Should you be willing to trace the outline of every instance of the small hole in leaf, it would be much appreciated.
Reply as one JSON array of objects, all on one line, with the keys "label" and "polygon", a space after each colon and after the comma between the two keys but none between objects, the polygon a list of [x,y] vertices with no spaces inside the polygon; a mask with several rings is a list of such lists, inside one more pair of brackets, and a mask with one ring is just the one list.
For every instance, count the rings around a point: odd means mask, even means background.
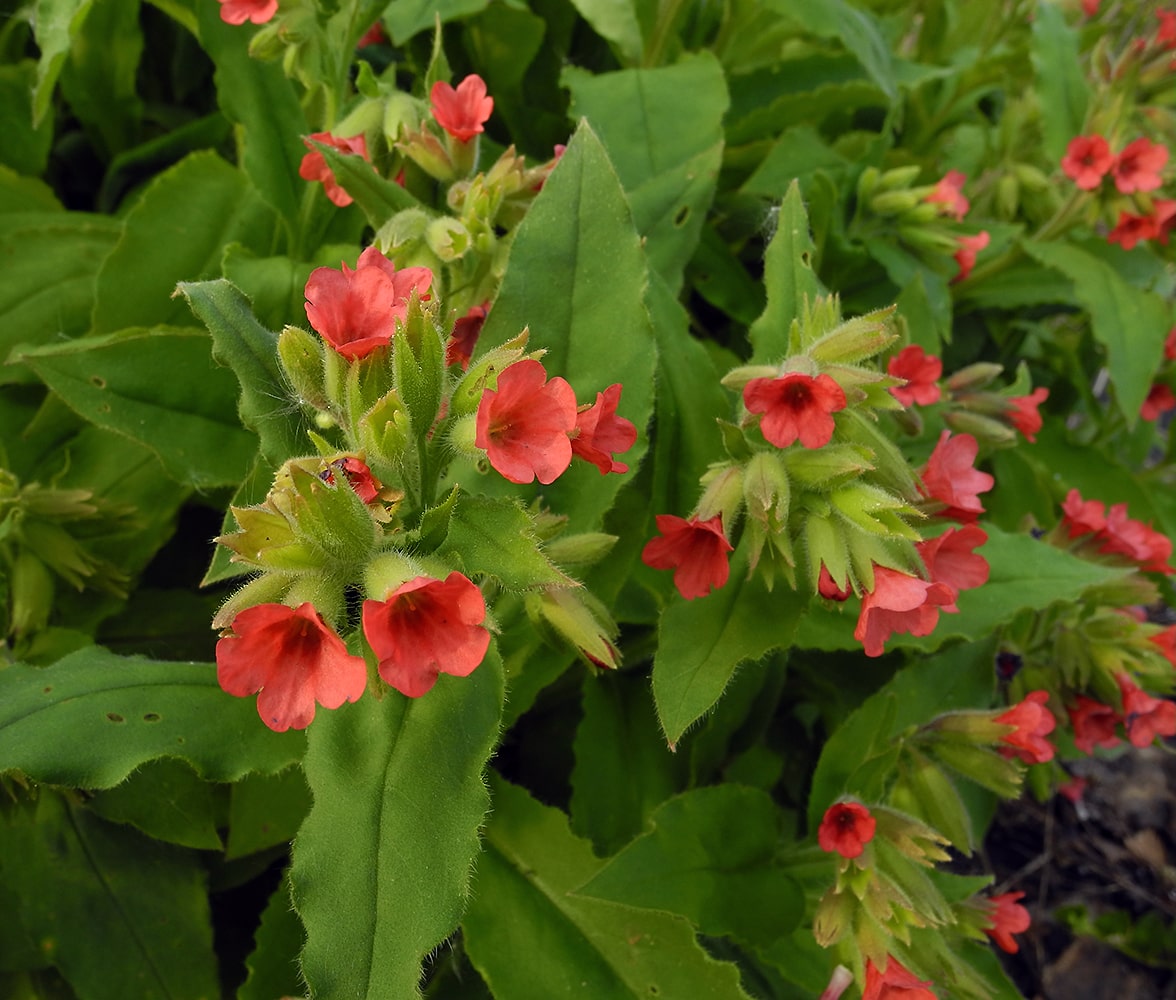
[{"label": "small hole in leaf", "polygon": [[182,737],[177,737],[176,743],[180,744],[184,744],[186,740]]},{"label": "small hole in leaf", "polygon": [[105,414],[109,414],[111,412],[111,408],[109,404],[101,404],[96,408],[98,412]]},{"label": "small hole in leaf", "polygon": [[90,378],[90,383],[99,389],[105,389],[107,385],[106,380],[100,376],[96,375],[92,375]]},{"label": "small hole in leaf", "polygon": [[52,686],[45,686],[47,687],[43,688],[43,694],[47,694],[51,693],[53,689]]},{"label": "small hole in leaf", "polygon": [[114,723],[121,723],[125,722],[125,718],[117,713],[111,712],[106,715],[108,720]]},{"label": "small hole in leaf", "polygon": [[675,215],[673,220],[676,227],[680,227],[684,225],[690,216],[690,207],[683,205]]},{"label": "small hole in leaf", "polygon": [[811,268],[812,265],[811,254],[806,251],[802,252],[800,256],[801,262],[805,267]]},{"label": "small hole in leaf", "polygon": [[650,984],[648,991],[649,996],[660,996],[660,991],[659,987],[655,984]]},{"label": "small hole in leaf", "polygon": [[156,722],[160,721],[160,715],[156,713],[146,713],[143,717],[143,722]]}]

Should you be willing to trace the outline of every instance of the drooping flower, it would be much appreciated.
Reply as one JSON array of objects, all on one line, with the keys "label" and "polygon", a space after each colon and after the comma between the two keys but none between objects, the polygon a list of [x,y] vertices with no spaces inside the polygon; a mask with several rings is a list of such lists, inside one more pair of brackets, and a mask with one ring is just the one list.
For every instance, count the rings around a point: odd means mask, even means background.
[{"label": "drooping flower", "polygon": [[218,682],[225,692],[242,698],[259,692],[257,708],[263,723],[276,732],[306,728],[314,718],[316,702],[329,710],[359,699],[366,685],[366,667],[363,658],[348,654],[343,641],[324,622],[310,602],[294,608],[281,604],[260,604],[241,611],[232,619],[231,633],[218,640],[216,652]]},{"label": "drooping flower", "polygon": [[226,23],[237,26],[249,21],[257,25],[265,24],[272,19],[278,8],[278,0],[217,0],[221,5],[219,14],[222,20]]},{"label": "drooping flower", "polygon": [[1081,190],[1092,190],[1097,187],[1115,163],[1115,158],[1106,139],[1100,135],[1095,134],[1087,136],[1077,136],[1069,142],[1066,153],[1061,162],[1062,169],[1075,183]]},{"label": "drooping flower", "polygon": [[656,524],[661,536],[646,543],[642,553],[642,561],[653,569],[674,569],[674,584],[683,598],[690,600],[708,595],[712,588],[721,588],[729,577],[728,553],[734,549],[723,532],[721,514],[704,521],[693,518],[688,520],[674,515],[656,515]]},{"label": "drooping flower", "polygon": [[928,354],[918,345],[909,345],[888,361],[887,370],[891,376],[906,379],[906,385],[891,387],[890,392],[903,406],[928,405],[937,402],[941,397],[941,389],[937,381],[942,375],[942,362],[940,358]]},{"label": "drooping flower", "polygon": [[328,132],[317,132],[303,140],[309,151],[304,156],[299,167],[299,176],[305,180],[322,182],[325,193],[330,201],[340,207],[345,207],[353,202],[352,196],[338,184],[332,171],[327,164],[323,153],[313,146],[311,140],[316,140],[349,155],[359,155],[365,160],[370,160],[363,135],[344,138],[336,137]]},{"label": "drooping flower", "polygon": [[1144,572],[1170,573],[1173,568],[1167,564],[1173,552],[1173,545],[1170,539],[1150,526],[1127,516],[1127,503],[1120,503],[1112,506],[1107,513],[1106,523],[1098,537],[1103,543],[1099,551],[1105,554],[1118,554],[1136,562]]},{"label": "drooping flower", "polygon": [[1142,419],[1152,421],[1159,419],[1162,415],[1176,408],[1176,396],[1170,386],[1160,381],[1152,385],[1141,407],[1140,414]]},{"label": "drooping flower", "polygon": [[1171,625],[1159,633],[1149,637],[1149,641],[1156,645],[1162,655],[1176,668],[1176,625]]},{"label": "drooping flower", "polygon": [[1176,48],[1176,11],[1160,9],[1156,13],[1161,25],[1157,29],[1155,41],[1159,47],[1169,50]]},{"label": "drooping flower", "polygon": [[1169,154],[1166,147],[1141,137],[1128,144],[1119,154],[1112,168],[1116,187],[1122,193],[1144,192],[1154,190],[1160,187],[1162,182],[1160,171],[1167,161]]},{"label": "drooping flower", "polygon": [[[916,548],[926,567],[932,582],[946,584],[957,594],[961,591],[976,588],[988,581],[990,569],[987,559],[973,551],[988,541],[987,532],[973,523],[959,528],[950,528],[938,536],[916,544]],[[942,607],[945,612],[958,612],[954,596],[952,602]]]},{"label": "drooping flower", "polygon": [[1018,944],[1012,937],[1029,929],[1031,922],[1029,911],[1018,901],[1024,897],[1025,892],[1011,892],[990,897],[987,901],[989,912],[990,926],[985,928],[985,933],[991,937],[1004,952],[1012,954],[1019,950]]},{"label": "drooping flower", "polygon": [[444,581],[425,576],[418,576],[397,587],[383,601],[365,600],[362,607],[363,632],[378,661],[378,673],[388,684],[408,697],[420,697],[433,688],[440,673],[466,677],[483,661],[491,636],[483,625],[486,615],[485,599],[477,585],[455,570]]},{"label": "drooping flower", "polygon": [[1102,531],[1106,527],[1105,504],[1097,500],[1084,500],[1076,489],[1070,489],[1062,505],[1063,515],[1063,524],[1066,526],[1070,540],[1086,535]]},{"label": "drooping flower", "polygon": [[465,315],[457,319],[446,345],[446,365],[451,366],[459,363],[463,370],[467,369],[488,313],[489,300],[480,305],[472,306]]},{"label": "drooping flower", "polygon": [[970,434],[951,435],[950,431],[944,430],[921,473],[924,495],[930,499],[941,501],[948,506],[942,515],[962,521],[969,521],[985,511],[978,494],[989,491],[995,483],[993,476],[973,468],[978,451],[978,441]]},{"label": "drooping flower", "polygon": [[1163,354],[1165,359],[1171,361],[1176,360],[1176,326],[1167,333],[1164,343]]},{"label": "drooping flower", "polygon": [[576,416],[576,433],[571,440],[572,453],[596,465],[602,474],[612,472],[623,473],[628,471],[628,465],[614,460],[613,453],[623,453],[633,446],[637,438],[637,430],[633,422],[615,414],[623,387],[618,383],[610,386],[603,392],[598,392],[595,403],[579,409]]},{"label": "drooping flower", "polygon": [[831,438],[836,424],[832,414],[846,408],[846,397],[843,389],[830,375],[822,373],[815,378],[797,371],[775,378],[757,378],[749,381],[743,389],[743,401],[750,413],[763,414],[760,425],[764,438],[777,447],[784,448],[799,439],[802,446],[810,449],[824,447]]},{"label": "drooping flower", "polygon": [[1030,395],[1010,398],[1008,401],[1011,406],[1009,414],[1009,419],[1012,424],[1030,443],[1034,443],[1036,434],[1042,427],[1043,421],[1038,409],[1039,405],[1049,397],[1049,390],[1044,387],[1038,387]]},{"label": "drooping flower", "polygon": [[1107,235],[1108,243],[1118,243],[1125,250],[1131,250],[1140,242],[1155,238],[1159,233],[1155,218],[1151,216],[1137,215],[1121,210],[1117,223]]},{"label": "drooping flower", "polygon": [[865,847],[875,836],[876,821],[866,806],[853,802],[837,802],[828,808],[818,828],[818,843],[821,849],[829,853],[836,853],[847,859],[857,858],[862,854]]},{"label": "drooping flower", "polygon": [[938,203],[944,205],[945,214],[959,221],[963,220],[970,207],[969,201],[962,193],[962,188],[967,179],[965,174],[959,171],[953,170],[947,173],[935,186],[925,199],[928,203]]},{"label": "drooping flower", "polygon": [[953,605],[956,598],[956,591],[949,584],[927,581],[887,567],[874,566],[875,589],[863,595],[860,614],[853,637],[863,644],[865,655],[872,657],[883,655],[885,641],[894,633],[908,633],[915,636],[929,635],[937,625],[940,608]]},{"label": "drooping flower", "polygon": [[1176,735],[1176,703],[1166,699],[1157,699],[1145,693],[1124,672],[1115,676],[1122,695],[1123,709],[1123,719],[1128,739],[1134,747],[1141,748],[1151,745],[1157,737],[1165,738]]},{"label": "drooping flower", "polygon": [[867,959],[865,971],[865,981],[862,993],[862,1000],[937,1000],[929,981],[921,981],[895,958],[888,955],[882,969],[878,969],[871,959]]},{"label": "drooping flower", "polygon": [[967,279],[975,265],[978,252],[987,247],[990,241],[990,237],[988,231],[982,231],[974,235],[963,235],[958,238],[958,247],[954,256],[959,269],[952,282],[959,282]]},{"label": "drooping flower", "polygon": [[1154,237],[1163,245],[1167,247],[1173,228],[1176,228],[1176,199],[1166,199],[1154,198],[1153,203],[1153,211],[1152,220],[1155,232]]},{"label": "drooping flower", "polygon": [[493,98],[487,96],[487,86],[479,75],[471,74],[461,81],[456,88],[444,81],[437,81],[429,92],[434,119],[450,136],[461,142],[467,142],[484,130],[484,123],[489,119],[494,107]]},{"label": "drooping flower", "polygon": [[486,451],[491,466],[509,481],[521,484],[532,483],[536,478],[544,485],[550,484],[568,468],[573,453],[569,435],[576,426],[576,404],[574,392],[568,382],[558,376],[548,380],[543,364],[533,359],[523,359],[508,366],[498,375],[496,390],[484,389],[477,411],[475,444]]},{"label": "drooping flower", "polygon": [[843,584],[836,583],[826,565],[822,561],[818,582],[818,594],[827,599],[842,602],[848,599],[854,593],[847,578]]},{"label": "drooping flower", "polygon": [[397,321],[405,320],[411,294],[414,290],[423,296],[432,283],[432,272],[426,267],[412,267],[399,270],[375,247],[367,247],[360,256],[354,272],[343,263],[340,270],[324,267],[313,270],[305,286],[306,312],[310,324],[337,353],[351,360],[364,358],[379,347],[389,344],[395,332]]},{"label": "drooping flower", "polygon": [[1116,733],[1116,726],[1121,721],[1115,709],[1085,695],[1076,696],[1075,703],[1067,709],[1074,735],[1075,746],[1084,753],[1092,754],[1095,747],[1112,748],[1121,741]]},{"label": "drooping flower", "polygon": [[1045,763],[1054,757],[1054,748],[1045,738],[1056,726],[1056,719],[1046,705],[1050,696],[1047,691],[1038,690],[1029,693],[1023,700],[995,718],[996,723],[1015,727],[1013,731],[1001,737],[1002,751],[1008,756],[1015,756],[1028,764]]}]

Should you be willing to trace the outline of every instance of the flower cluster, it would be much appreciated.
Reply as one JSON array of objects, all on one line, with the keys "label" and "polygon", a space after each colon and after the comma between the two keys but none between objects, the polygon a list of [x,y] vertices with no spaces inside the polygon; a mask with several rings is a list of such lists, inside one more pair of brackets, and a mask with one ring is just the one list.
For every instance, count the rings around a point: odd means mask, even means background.
[{"label": "flower cluster", "polygon": [[1172,540],[1149,525],[1128,517],[1126,503],[1113,504],[1108,510],[1103,502],[1095,500],[1084,500],[1078,490],[1071,489],[1062,504],[1062,523],[1071,541],[1078,541],[1083,548],[1093,549],[1100,554],[1119,557],[1135,564],[1143,571],[1167,574],[1176,571],[1169,563],[1173,552]]}]

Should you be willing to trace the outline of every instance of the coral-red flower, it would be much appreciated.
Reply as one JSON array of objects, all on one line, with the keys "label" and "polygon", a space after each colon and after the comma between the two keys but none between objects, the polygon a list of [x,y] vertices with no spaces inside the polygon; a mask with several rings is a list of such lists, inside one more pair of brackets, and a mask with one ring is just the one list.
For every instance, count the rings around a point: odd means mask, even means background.
[{"label": "coral-red flower", "polygon": [[944,213],[958,221],[962,221],[970,207],[969,201],[962,193],[962,188],[966,180],[966,175],[959,171],[952,170],[947,173],[935,186],[925,199],[928,203],[936,203],[944,205]]},{"label": "coral-red flower", "polygon": [[847,578],[843,584],[836,583],[826,565],[822,561],[818,582],[818,593],[824,598],[840,602],[847,600],[854,593]]},{"label": "coral-red flower", "polygon": [[484,123],[489,119],[494,107],[494,100],[487,96],[487,86],[480,76],[474,74],[468,76],[455,88],[445,81],[437,81],[429,92],[433,116],[439,125],[451,136],[461,142],[466,142],[484,131]]},{"label": "coral-red flower", "polygon": [[340,270],[324,267],[312,271],[305,286],[306,312],[310,324],[337,353],[351,360],[363,358],[391,341],[398,321],[404,321],[412,291],[424,296],[432,281],[432,272],[426,267],[412,267],[399,270],[375,247],[367,247],[360,256],[354,272],[343,263]]},{"label": "coral-red flower", "polygon": [[623,473],[628,471],[628,466],[614,459],[612,454],[626,452],[636,442],[637,430],[633,422],[615,414],[623,387],[618,383],[610,386],[602,393],[598,392],[595,403],[579,409],[576,416],[576,434],[571,440],[572,453],[596,465],[602,474],[612,472]]},{"label": "coral-red flower", "polygon": [[1074,704],[1067,709],[1074,735],[1074,742],[1077,748],[1087,754],[1092,754],[1095,747],[1112,748],[1121,741],[1116,733],[1116,726],[1121,721],[1115,709],[1085,695],[1078,695]]},{"label": "coral-red flower", "polygon": [[1106,523],[1098,537],[1103,543],[1099,550],[1103,554],[1118,554],[1138,563],[1141,569],[1146,572],[1171,573],[1173,568],[1167,564],[1174,550],[1171,540],[1148,525],[1127,516],[1127,504],[1121,503],[1112,506],[1107,513]]},{"label": "coral-red flower", "polygon": [[985,931],[997,944],[1001,949],[1010,954],[1016,953],[1020,948],[1012,935],[1027,931],[1032,921],[1028,910],[1018,902],[1024,897],[1025,892],[1013,892],[996,895],[987,900],[989,911],[990,926],[986,927]]},{"label": "coral-red flower", "polygon": [[1047,762],[1054,757],[1054,748],[1045,737],[1056,728],[1056,719],[1046,705],[1050,695],[1042,689],[1029,693],[1023,700],[995,718],[996,723],[1015,727],[1012,732],[1001,737],[1002,751],[1008,756],[1015,756],[1030,764]]},{"label": "coral-red flower", "polygon": [[544,485],[550,484],[566,470],[571,462],[572,448],[569,436],[576,426],[576,404],[574,392],[566,380],[558,377],[547,380],[545,368],[535,359],[524,359],[508,366],[498,376],[496,390],[484,389],[477,411],[475,444],[486,451],[491,466],[512,483],[527,484],[537,479]]},{"label": "coral-red flower", "polygon": [[1164,343],[1163,354],[1165,359],[1171,361],[1176,360],[1176,326],[1167,333]]},{"label": "coral-red flower", "polygon": [[944,430],[921,473],[924,495],[929,498],[946,504],[948,509],[942,512],[944,516],[963,521],[974,520],[976,515],[985,511],[978,494],[989,491],[996,482],[992,476],[973,468],[978,451],[978,441],[970,434],[951,435],[950,431]]},{"label": "coral-red flower", "polygon": [[383,486],[364,461],[352,456],[335,460],[321,476],[328,483],[335,484],[334,470],[341,471],[351,487],[365,504],[370,504],[377,498]]},{"label": "coral-red flower", "polygon": [[919,345],[909,345],[888,361],[887,370],[891,376],[906,379],[906,385],[891,387],[890,392],[903,406],[928,405],[937,402],[942,395],[938,380],[942,374],[942,362],[940,358],[927,354]]},{"label": "coral-red flower", "polygon": [[1100,532],[1106,527],[1105,504],[1097,500],[1084,500],[1076,489],[1070,489],[1062,505],[1063,515],[1063,524],[1066,526],[1070,540],[1089,534]]},{"label": "coral-red flower", "polygon": [[1160,234],[1155,217],[1139,215],[1121,211],[1116,225],[1107,235],[1108,242],[1120,244],[1124,250],[1131,250],[1140,242],[1155,238]]},{"label": "coral-red flower", "polygon": [[1151,745],[1157,736],[1163,738],[1176,735],[1176,703],[1169,700],[1155,698],[1142,691],[1125,672],[1117,675],[1116,679],[1122,695],[1123,709],[1123,719],[1128,739],[1134,747],[1141,748]]},{"label": "coral-red flower", "polygon": [[955,605],[956,591],[946,583],[930,582],[887,567],[874,566],[875,588],[863,596],[860,614],[853,637],[863,644],[865,655],[872,657],[883,655],[885,641],[894,633],[909,633],[915,636],[929,635],[937,625],[940,607]]},{"label": "coral-red flower", "polygon": [[315,140],[350,155],[359,155],[365,160],[370,160],[363,135],[339,139],[328,132],[318,132],[303,140],[309,151],[302,159],[299,169],[299,175],[302,179],[313,182],[320,181],[329,200],[339,207],[344,207],[352,203],[353,199],[337,182],[321,151],[314,147],[311,140]]},{"label": "coral-red flower", "polygon": [[1120,152],[1112,168],[1116,187],[1122,193],[1144,192],[1154,190],[1160,187],[1162,182],[1160,171],[1168,160],[1169,153],[1165,146],[1151,142],[1145,138],[1140,138],[1131,142]]},{"label": "coral-red flower", "polygon": [[1171,388],[1165,383],[1157,382],[1152,385],[1141,407],[1140,413],[1142,420],[1155,421],[1164,414],[1176,408],[1176,396]]},{"label": "coral-red flower", "polygon": [[1081,190],[1092,190],[1099,186],[1103,178],[1113,167],[1115,159],[1107,140],[1099,134],[1087,136],[1077,136],[1069,142],[1066,153],[1061,162],[1062,169],[1075,183]]},{"label": "coral-red flower", "polygon": [[[961,591],[976,588],[988,581],[990,569],[986,559],[973,551],[987,542],[988,537],[985,531],[975,524],[968,524],[958,529],[950,528],[938,536],[916,544],[916,548],[926,567],[932,582],[946,584],[957,594]],[[953,596],[952,604],[942,606],[944,612],[958,612]]]},{"label": "coral-red flower", "polygon": [[1036,433],[1041,429],[1043,421],[1038,409],[1039,405],[1048,398],[1049,390],[1043,387],[1038,387],[1030,395],[1010,398],[1008,402],[1011,407],[1008,417],[1013,426],[1031,443],[1035,442]]},{"label": "coral-red flower", "polygon": [[1159,633],[1149,637],[1149,641],[1156,645],[1162,655],[1176,668],[1176,625],[1171,625]]},{"label": "coral-red flower", "polygon": [[489,300],[479,305],[470,307],[466,314],[455,321],[453,329],[446,345],[446,364],[451,366],[459,363],[463,370],[467,370],[488,312]]},{"label": "coral-red flower", "polygon": [[260,604],[239,612],[232,621],[231,632],[216,643],[217,680],[224,691],[241,698],[260,692],[256,708],[265,725],[277,732],[306,728],[314,718],[316,702],[329,710],[359,699],[366,685],[366,667],[362,658],[348,654],[343,641],[324,622],[309,601],[296,608],[281,604]]},{"label": "coral-red flower", "polygon": [[818,843],[821,849],[830,853],[837,853],[847,859],[858,858],[875,835],[876,821],[864,805],[852,802],[838,802],[828,808],[818,828]]},{"label": "coral-red flower", "polygon": [[822,373],[814,377],[796,371],[776,378],[756,378],[747,383],[743,391],[743,400],[750,413],[763,414],[760,426],[765,439],[777,447],[784,449],[798,439],[804,448],[821,448],[832,438],[835,424],[832,414],[846,408],[846,397],[843,389],[830,375]]},{"label": "coral-red flower", "polygon": [[862,996],[862,1000],[937,1000],[929,981],[921,981],[892,956],[888,955],[882,970],[877,969],[872,960],[867,958]]},{"label": "coral-red flower", "polygon": [[416,577],[396,588],[383,601],[365,600],[362,609],[363,632],[378,661],[378,673],[390,685],[408,697],[420,697],[433,688],[440,673],[466,677],[483,661],[491,637],[483,624],[486,614],[485,599],[477,585],[456,570],[443,581],[425,576]]},{"label": "coral-red flower", "polygon": [[231,25],[241,25],[247,20],[257,25],[264,24],[271,20],[278,8],[278,0],[219,0],[221,7],[219,12],[222,21]]},{"label": "coral-red flower", "polygon": [[674,584],[684,599],[691,600],[708,595],[712,588],[721,588],[727,581],[729,573],[728,554],[733,548],[723,532],[721,514],[704,521],[694,518],[687,520],[674,515],[656,515],[656,524],[661,536],[646,543],[642,553],[642,561],[653,569],[674,569]]},{"label": "coral-red flower", "polygon": [[968,278],[975,265],[978,252],[987,247],[990,241],[990,237],[988,231],[982,231],[974,235],[958,237],[958,247],[954,256],[959,269],[952,281],[957,282],[962,281]]}]

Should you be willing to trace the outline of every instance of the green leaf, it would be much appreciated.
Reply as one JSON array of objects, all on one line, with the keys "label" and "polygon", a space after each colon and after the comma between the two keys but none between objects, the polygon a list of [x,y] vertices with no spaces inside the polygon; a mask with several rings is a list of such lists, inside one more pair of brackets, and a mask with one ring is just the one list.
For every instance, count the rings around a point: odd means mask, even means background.
[{"label": "green leaf", "polygon": [[1035,10],[1032,22],[1032,45],[1030,55],[1036,75],[1034,85],[1042,108],[1049,110],[1040,117],[1044,136],[1043,153],[1048,162],[1057,163],[1063,156],[1069,141],[1083,132],[1090,95],[1089,86],[1081,62],[1078,30],[1067,24],[1064,10],[1059,4],[1045,3]]},{"label": "green leaf", "polygon": [[74,38],[80,34],[94,0],[36,0],[31,21],[40,53],[35,82],[32,91],[33,125],[39,125],[49,111],[53,92]]},{"label": "green leaf", "polygon": [[313,145],[322,153],[336,180],[351,196],[363,212],[371,226],[377,230],[397,212],[411,208],[421,209],[421,203],[404,188],[378,174],[370,162],[355,154],[347,154],[316,140],[312,140]]},{"label": "green leaf", "polygon": [[164,758],[147,762],[124,782],[110,789],[96,792],[88,804],[95,813],[112,822],[128,824],[157,840],[192,848],[219,851],[223,846],[217,830],[217,817],[212,786],[202,780],[182,761]]},{"label": "green leaf", "polygon": [[96,646],[77,651],[45,669],[17,664],[0,670],[0,771],[18,770],[43,783],[91,789],[112,788],[143,763],[169,756],[187,761],[202,779],[220,782],[233,781],[248,773],[273,773],[300,759],[306,741],[300,732],[274,733],[260,723],[253,700],[232,698],[220,690],[212,664],[166,662],[120,657]]},{"label": "green leaf", "polygon": [[422,960],[454,929],[466,904],[480,826],[489,803],[482,771],[497,739],[503,703],[502,666],[493,644],[484,662],[467,678],[442,675],[431,692],[412,701],[394,691],[370,692],[358,702],[315,720],[304,767],[315,801],[295,843],[291,876],[295,904],[309,933],[301,968],[315,996],[400,1000],[417,995]]},{"label": "green leaf", "polygon": [[767,292],[767,305],[763,313],[750,328],[749,335],[754,349],[752,363],[774,363],[788,354],[790,324],[801,314],[806,298],[811,300],[821,293],[821,287],[813,268],[814,246],[798,183],[793,182],[774,219],[776,228],[765,255],[764,280]]},{"label": "green leaf", "polygon": [[218,276],[224,247],[236,241],[257,252],[269,252],[277,219],[242,174],[211,151],[194,153],[156,177],[124,219],[124,233],[98,274],[93,332],[108,333],[128,327],[168,323],[179,325],[191,322],[185,304],[172,298],[177,280],[193,281]]},{"label": "green leaf", "polygon": [[230,795],[228,840],[225,852],[225,860],[233,860],[263,851],[293,839],[311,806],[311,796],[301,769],[292,767],[275,774],[250,774],[233,784]]},{"label": "green leaf", "polygon": [[775,0],[769,6],[797,20],[808,30],[822,37],[836,37],[850,51],[891,102],[897,98],[898,90],[889,47],[872,15],[851,5],[843,0],[828,0],[814,4],[796,4],[781,0]]},{"label": "green leaf", "polygon": [[574,895],[574,890],[592,878],[603,864],[594,857],[588,843],[573,836],[561,811],[538,804],[525,790],[496,779],[493,783],[494,813],[485,835],[485,849],[478,866],[476,893],[462,926],[467,954],[496,997],[522,998],[581,996],[614,1000],[688,997],[692,1000],[747,1000],[735,966],[713,960],[696,942],[693,931],[683,918]]},{"label": "green leaf", "polygon": [[232,369],[240,385],[238,412],[243,424],[257,432],[262,453],[271,464],[278,466],[287,459],[307,450],[299,413],[293,406],[278,359],[276,335],[259,324],[254,316],[249,300],[226,279],[196,283],[178,283],[177,288],[212,334],[212,358]]},{"label": "green leaf", "polygon": [[732,935],[754,946],[765,946],[796,928],[804,913],[804,895],[799,885],[772,861],[780,835],[780,813],[768,793],[729,784],[687,791],[662,805],[652,816],[650,831],[635,839],[575,893],[621,904],[685,915],[706,935]]},{"label": "green leaf", "polygon": [[439,18],[442,24],[479,12],[488,5],[489,0],[391,0],[384,13],[383,20],[395,45],[399,46],[420,32],[434,27],[435,18]]},{"label": "green leaf", "polygon": [[[16,215],[36,213],[44,213],[47,221],[63,222],[67,217],[62,206],[49,185],[39,178],[22,176],[11,168],[0,163],[0,215]],[[12,220],[2,219],[5,226]],[[75,213],[84,218],[84,213]]]},{"label": "green leaf", "polygon": [[515,501],[477,496],[461,496],[450,519],[448,536],[438,553],[459,559],[467,575],[487,575],[511,590],[525,590],[543,586],[569,586],[571,581],[545,557],[535,535],[533,520]]},{"label": "green leaf", "polygon": [[748,579],[746,556],[742,548],[731,563],[729,583],[706,597],[687,602],[676,596],[663,612],[658,626],[659,641],[653,668],[653,692],[662,728],[671,745],[719,699],[736,668],[743,660],[757,659],[771,650],[789,645],[804,606],[796,592],[780,589],[769,593],[758,575]]},{"label": "green leaf", "polygon": [[212,1000],[219,995],[203,864],[193,853],[154,841],[127,828],[110,825],[47,789],[42,789],[35,807],[23,806],[0,813],[0,883],[14,890],[20,901],[19,921],[80,997],[96,1000],[123,1000],[130,995],[143,1000]]},{"label": "green leaf", "polygon": [[288,879],[283,878],[281,885],[275,890],[261,916],[260,923],[254,936],[255,948],[245,962],[249,971],[245,982],[237,991],[237,1000],[272,1000],[276,997],[292,997],[302,995],[305,988],[298,972],[296,957],[302,946],[305,936],[301,921],[292,906]]},{"label": "green leaf", "polygon": [[641,62],[644,45],[641,28],[633,0],[572,0],[572,4],[597,34],[615,46],[623,62],[634,64]]},{"label": "green leaf", "polygon": [[1139,418],[1139,410],[1150,388],[1153,376],[1161,363],[1164,337],[1172,325],[1170,308],[1158,294],[1133,287],[1121,278],[1114,267],[1073,245],[1026,240],[1021,244],[1032,257],[1063,274],[1073,282],[1075,297],[1090,313],[1094,337],[1106,348],[1109,373],[1116,390],[1116,403],[1131,428]]},{"label": "green leaf", "polygon": [[50,345],[17,355],[75,411],[95,424],[140,442],[158,455],[169,475],[179,482],[201,487],[237,484],[245,477],[257,447],[256,439],[233,419],[236,384],[230,372],[213,364],[210,352],[212,341],[202,330],[157,328],[125,330],[109,336],[83,338],[60,345]]},{"label": "green leaf", "polygon": [[38,69],[30,59],[0,66],[0,163],[22,174],[37,177],[45,172],[54,136],[53,114],[34,120],[29,98]]}]

